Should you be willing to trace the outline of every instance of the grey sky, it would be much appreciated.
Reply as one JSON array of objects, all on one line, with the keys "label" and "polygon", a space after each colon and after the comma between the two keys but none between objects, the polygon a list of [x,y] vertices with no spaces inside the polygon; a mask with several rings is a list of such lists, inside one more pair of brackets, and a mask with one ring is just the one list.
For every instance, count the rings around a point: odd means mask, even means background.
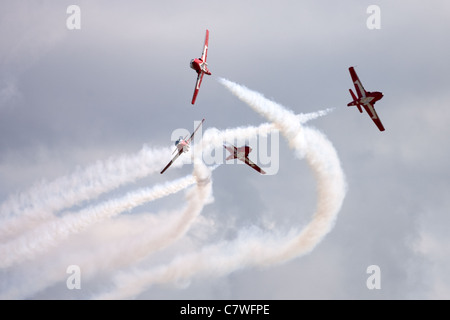
[{"label": "grey sky", "polygon": [[[145,145],[156,148],[172,147],[171,132],[178,128],[193,129],[193,122],[205,118],[204,129],[214,127],[221,129],[260,124],[267,121],[231,94],[216,79],[222,77],[246,86],[285,106],[296,113],[306,113],[334,107],[334,112],[308,123],[325,134],[337,150],[347,180],[348,190],[334,228],[312,252],[283,264],[262,268],[246,268],[221,277],[195,277],[188,282],[153,285],[137,298],[146,299],[450,299],[448,212],[450,171],[448,167],[449,101],[450,44],[443,39],[449,28],[450,4],[443,0],[425,4],[420,1],[283,1],[230,1],[225,2],[187,1],[76,1],[81,9],[81,30],[66,29],[67,8],[73,1],[27,1],[27,5],[7,0],[0,4],[0,106],[0,204],[12,196],[112,157],[137,153]],[[262,176],[245,166],[221,166],[213,172],[213,202],[205,207],[183,240],[141,261],[115,269],[100,265],[94,277],[82,277],[82,290],[67,290],[65,267],[46,285],[39,285],[25,298],[64,299],[88,298],[111,286],[111,279],[120,271],[128,272],[133,266],[162,266],[184,253],[199,250],[206,244],[235,239],[241,230],[256,227],[273,232],[286,232],[294,225],[300,227],[307,224],[316,205],[315,180],[305,161],[296,159],[285,140],[280,138],[280,169],[275,176]],[[86,253],[96,252],[96,243],[125,242],[129,230],[137,237],[145,232],[144,221],[152,223],[151,216],[176,210],[186,202],[182,192],[137,208],[116,218],[65,240],[35,259],[0,270],[1,294],[17,284],[30,285],[22,279],[38,279],[40,269],[48,274],[50,266],[62,267]],[[383,92],[384,96],[375,107],[387,131],[379,132],[368,116],[345,106],[351,99],[347,89],[352,87],[348,66],[354,66],[366,90]],[[81,202],[75,209],[123,195],[129,191],[182,177],[192,172],[192,164],[134,181],[90,202]],[[200,56],[206,28],[210,30],[208,61],[212,76],[205,76],[195,107],[190,104],[196,75],[189,67],[189,60]],[[368,30],[366,7],[375,3],[381,8],[381,30]],[[381,290],[368,290],[366,268],[374,264],[381,268]]]}]

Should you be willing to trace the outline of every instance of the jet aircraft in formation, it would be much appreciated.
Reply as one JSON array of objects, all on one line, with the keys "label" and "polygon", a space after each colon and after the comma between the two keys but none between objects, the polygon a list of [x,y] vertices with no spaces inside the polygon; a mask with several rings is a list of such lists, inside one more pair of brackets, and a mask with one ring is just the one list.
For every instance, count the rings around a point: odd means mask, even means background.
[{"label": "jet aircraft in formation", "polygon": [[209,31],[207,28],[206,33],[205,40],[203,49],[202,54],[200,58],[192,59],[189,66],[197,72],[197,78],[195,86],[194,92],[191,103],[193,106],[195,102],[200,88],[200,87],[204,74],[211,75],[211,73],[209,69],[208,68],[206,60],[207,60],[208,45],[209,39]]},{"label": "jet aircraft in formation", "polygon": [[[381,132],[385,130],[385,129],[374,107],[375,103],[383,97],[382,93],[377,91],[371,92],[365,90],[360,80],[353,67],[350,67],[349,70],[355,89],[357,96],[350,88],[349,91],[353,100],[346,105],[349,106],[356,106],[361,113],[363,107]],[[202,54],[200,58],[192,59],[189,66],[197,72],[197,78],[191,104],[194,105],[201,85],[204,74],[211,75],[210,71],[207,64],[207,57],[209,41],[209,31],[207,28],[205,38]],[[225,160],[239,159],[260,173],[265,174],[266,172],[248,158],[248,154],[252,151],[252,148],[246,145],[238,148],[234,146],[229,146],[223,145],[231,154]],[[204,118],[188,139],[180,137],[175,144],[177,148],[173,153],[177,153],[161,172],[162,175],[181,154],[189,150],[189,146],[195,134],[205,120]]]},{"label": "jet aircraft in formation", "polygon": [[164,168],[160,173],[163,174],[172,164],[182,153],[189,151],[189,146],[193,139],[195,134],[205,120],[206,119],[202,119],[201,123],[200,123],[188,139],[182,137],[179,138],[175,143],[176,148],[172,154],[176,153],[177,152],[175,156],[172,159]]},{"label": "jet aircraft in formation", "polygon": [[365,109],[380,131],[384,131],[385,129],[379,117],[375,110],[374,105],[378,101],[383,97],[382,93],[377,91],[373,92],[369,92],[365,90],[359,78],[354,69],[354,67],[350,67],[349,71],[358,96],[357,98],[350,88],[349,91],[353,99],[347,106],[356,106],[361,113],[363,112],[361,106]]},{"label": "jet aircraft in formation", "polygon": [[230,154],[226,159],[227,161],[233,159],[237,159],[244,162],[246,164],[257,171],[262,174],[263,174],[267,173],[259,167],[259,166],[254,163],[248,158],[248,154],[252,151],[252,148],[246,145],[238,148],[233,145],[232,146],[228,146],[224,145],[224,148],[230,152]]}]

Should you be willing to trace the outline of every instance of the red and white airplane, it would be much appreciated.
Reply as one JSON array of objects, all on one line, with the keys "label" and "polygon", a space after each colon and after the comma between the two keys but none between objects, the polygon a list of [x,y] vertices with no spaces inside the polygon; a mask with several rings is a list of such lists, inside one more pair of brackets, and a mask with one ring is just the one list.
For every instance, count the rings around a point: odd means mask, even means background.
[{"label": "red and white airplane", "polygon": [[380,92],[369,92],[365,90],[356,73],[353,67],[349,67],[349,71],[357,93],[358,99],[350,88],[349,91],[353,99],[354,100],[346,105],[349,106],[357,106],[358,110],[362,113],[361,105],[366,111],[377,126],[381,132],[385,130],[385,129],[374,108],[375,103],[383,97],[383,94]]},{"label": "red and white airplane", "polygon": [[252,148],[248,146],[243,146],[238,148],[234,146],[228,146],[224,145],[224,148],[228,150],[231,154],[226,158],[227,161],[233,159],[238,159],[242,161],[257,171],[262,174],[266,174],[267,173],[254,163],[248,158],[248,154],[252,151]]},{"label": "red and white airplane", "polygon": [[204,74],[211,75],[211,73],[208,68],[206,63],[207,57],[208,46],[209,36],[209,31],[207,28],[206,33],[205,41],[201,58],[192,59],[189,66],[197,72],[197,78],[194,92],[192,100],[192,102],[190,103],[194,104],[196,100]]},{"label": "red and white airplane", "polygon": [[173,157],[173,158],[160,173],[163,174],[172,164],[181,154],[188,151],[189,150],[189,146],[195,134],[205,120],[206,119],[202,119],[201,123],[200,123],[188,139],[186,141],[187,135],[184,139],[181,137],[175,142],[175,146],[177,147],[172,154],[176,152],[178,153]]}]

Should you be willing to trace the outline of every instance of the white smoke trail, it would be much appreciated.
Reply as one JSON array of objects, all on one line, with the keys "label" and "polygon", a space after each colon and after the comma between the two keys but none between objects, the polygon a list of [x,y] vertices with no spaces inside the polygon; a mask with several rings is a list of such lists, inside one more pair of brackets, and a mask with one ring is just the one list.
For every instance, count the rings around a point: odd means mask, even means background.
[{"label": "white smoke trail", "polygon": [[[204,181],[187,190],[186,196],[187,202],[183,209],[178,210],[171,214],[128,216],[134,218],[140,227],[141,231],[137,230],[135,222],[127,228],[121,219],[115,221],[111,220],[109,225],[114,228],[114,235],[111,240],[104,236],[95,241],[95,245],[88,251],[79,248],[80,244],[76,245],[81,239],[71,238],[69,246],[65,243],[65,252],[64,257],[45,256],[42,260],[38,277],[34,271],[38,266],[34,261],[34,267],[29,271],[13,280],[13,285],[3,287],[0,293],[0,299],[18,299],[25,298],[65,278],[65,274],[53,270],[64,270],[70,265],[75,263],[81,268],[83,275],[83,282],[97,274],[104,274],[104,272],[131,265],[155,252],[159,251],[180,239],[190,228],[201,212],[204,205],[211,201],[212,193],[212,188],[209,168],[194,172],[196,180]],[[101,234],[105,227],[100,223],[96,228],[90,229],[90,233]],[[81,242],[81,246],[85,246],[89,241],[89,235],[88,239]],[[117,234],[120,229],[123,235],[121,238]],[[87,234],[83,234],[83,240]],[[58,251],[53,254],[59,255]]]},{"label": "white smoke trail", "polygon": [[166,196],[182,190],[196,182],[196,178],[191,175],[184,178],[150,188],[145,188],[126,194],[124,197],[107,201],[95,206],[86,208],[76,213],[67,213],[62,217],[54,219],[11,241],[0,245],[0,268],[5,268],[22,261],[26,258],[28,260],[43,252],[53,245],[73,234],[79,233],[94,224],[146,203]]},{"label": "white smoke trail", "polygon": [[[158,222],[153,222],[160,226],[149,230],[145,234],[131,237],[117,243],[116,242],[106,245],[100,245],[98,249],[92,248],[93,253],[89,255],[85,253],[77,254],[76,250],[70,256],[71,261],[75,261],[82,266],[84,279],[104,270],[109,270],[131,264],[156,251],[164,248],[182,237],[189,229],[200,213],[204,205],[208,203],[212,193],[210,179],[211,172],[202,163],[198,157],[193,160],[198,162],[195,168],[194,174],[198,183],[196,187],[188,191],[186,197],[188,201],[185,209],[180,211],[178,218],[169,221],[167,217],[161,217]],[[204,133],[202,143],[194,145],[193,154],[202,155],[202,149],[207,150],[218,145],[221,147],[223,142],[237,138],[249,139],[258,136],[264,136],[275,130],[273,124],[265,123],[257,127],[236,128],[223,130],[211,128]],[[43,273],[37,278],[31,274],[32,282],[27,277],[23,279],[7,292],[0,294],[0,298],[22,298],[30,295],[61,279],[65,275],[52,273]],[[53,266],[52,270],[62,270],[69,264],[65,260],[57,266]],[[298,115],[299,119],[302,115],[306,121],[317,117],[312,114]],[[327,114],[323,111],[320,115]]]},{"label": "white smoke trail", "polygon": [[[50,218],[24,235],[15,238],[0,245],[0,268],[5,268],[22,261],[31,259],[70,235],[78,233],[94,224],[137,206],[179,191],[194,183],[194,177],[188,177],[184,179],[161,187],[157,186],[152,189],[145,189],[134,192],[119,199],[113,199],[99,205],[85,209],[77,213],[67,214],[60,218],[56,217]],[[237,137],[250,137],[260,134],[266,134],[274,129],[268,124],[257,127],[230,129],[223,132],[212,129],[205,132],[203,143],[195,146],[196,154],[202,155],[202,145],[213,147],[222,143],[227,139],[233,139]],[[105,181],[97,190],[98,194],[102,190],[112,188]],[[134,163],[135,158],[129,157],[124,157],[127,163],[125,168]],[[79,189],[83,187],[82,178],[77,178],[76,188]],[[112,179],[111,183],[115,185],[118,181],[125,182],[125,178],[120,174],[121,179]],[[51,189],[62,184],[59,179],[51,185]],[[58,198],[55,194],[49,203],[59,202]],[[183,164],[183,156],[178,163],[178,167]],[[117,161],[110,166],[117,169]],[[158,166],[159,171],[162,165],[154,160]],[[79,196],[77,200],[72,197],[72,201],[78,200],[83,196]],[[144,170],[145,174],[149,174],[148,170]],[[66,190],[70,195],[74,192]],[[103,171],[101,177],[107,172]],[[85,170],[86,173],[92,170]]]},{"label": "white smoke trail", "polygon": [[[92,193],[97,194],[108,191],[119,185],[160,170],[161,166],[167,161],[167,155],[173,150],[155,150],[160,154],[164,154],[164,158],[155,157],[145,148],[138,155],[124,156],[115,160],[109,160],[106,165],[100,162],[69,177],[60,178],[49,184],[28,191],[29,199],[16,201],[16,215],[26,221],[30,214],[45,209],[59,210],[78,202],[92,197]],[[49,248],[55,246],[70,235],[78,233],[98,222],[138,205],[172,193],[187,187],[195,182],[186,177],[185,185],[181,182],[175,190],[169,187],[178,183],[177,181],[162,187],[163,191],[158,186],[152,189],[146,189],[131,193],[124,197],[108,201],[97,206],[88,208],[75,214],[67,214],[61,218],[52,216],[47,222],[27,234],[0,246],[0,257],[5,257],[0,264],[3,268],[35,257]],[[201,211],[211,193],[209,178],[210,174],[209,169],[202,165],[201,160],[197,158],[194,172],[198,185],[188,198],[188,205],[180,216],[163,234],[127,239],[120,248],[116,246],[113,250],[109,250],[105,253],[92,256],[80,254],[77,259],[83,264],[83,274],[93,274],[102,268],[118,266],[126,260],[130,263],[166,246],[183,236]],[[194,147],[208,149],[221,144],[225,141],[237,138],[249,138],[259,135],[266,135],[274,130],[273,124],[266,123],[256,127],[239,128],[223,130],[211,129],[206,131],[202,143]],[[22,291],[17,284],[9,293],[2,293],[1,296],[6,298],[27,296],[57,280],[54,273],[40,274],[38,282],[35,277],[32,285],[26,281],[22,281]],[[305,122],[330,112],[326,110],[315,114],[298,115],[297,117]],[[173,167],[181,166],[188,161],[180,159]],[[38,194],[47,196],[46,201],[38,202]],[[9,201],[10,208],[14,208],[14,201]],[[71,188],[78,190],[78,192],[71,192]],[[153,196],[147,194],[152,190]],[[62,194],[59,188],[65,189]],[[145,162],[144,167],[138,165]],[[130,259],[122,259],[125,255]],[[4,204],[2,208],[8,207]]]},{"label": "white smoke trail", "polygon": [[[143,201],[149,201],[176,191],[195,182],[188,177],[184,179],[186,183],[176,181],[172,184],[153,188],[149,197],[144,197],[149,191],[144,189],[130,194],[120,199],[114,199],[93,207],[88,208],[77,213],[67,213],[61,218],[55,217],[47,219],[47,223],[42,223],[35,229],[13,240],[0,245],[0,268],[5,268],[23,261],[33,259],[57,244],[69,236],[80,232],[94,224],[138,205]],[[174,239],[183,235],[195,219],[195,213],[199,213],[206,200],[202,201],[195,201],[196,198],[205,199],[210,192],[202,191],[212,188],[207,186],[198,189],[194,196],[188,197],[188,207],[181,216],[179,224],[172,224],[172,228],[167,231],[166,236],[161,236],[153,240],[153,245],[149,239],[143,239],[134,242],[131,237],[128,245],[120,250],[116,247],[107,254],[101,254],[89,258],[89,264],[86,268],[87,262],[81,257],[75,259],[84,265],[83,270],[100,269],[102,264],[110,260],[109,266],[115,265],[111,260],[118,256],[122,258],[129,255],[133,252],[134,256],[139,256],[136,252],[143,252],[152,253],[154,247],[164,247],[165,237]],[[216,137],[215,141],[224,142],[221,140],[232,139],[237,136],[251,137],[260,134],[267,134],[271,129],[267,123],[257,128],[246,128],[244,133],[242,128],[225,130],[223,133],[217,130],[212,129],[210,134],[206,134],[208,143],[212,145],[211,137]],[[41,274],[38,281],[34,280],[31,286],[28,280],[23,290],[18,290],[19,284],[12,290],[21,297],[33,292],[32,288],[40,288],[56,280],[50,275],[53,281],[45,281],[48,277]],[[17,296],[10,292],[1,295],[6,297]],[[65,179],[55,180],[53,187],[62,183],[56,183]],[[101,173],[106,175],[105,170],[94,170]],[[158,172],[162,166],[157,160]],[[76,184],[76,188],[81,188],[81,182]],[[171,186],[175,184],[178,187],[175,191]],[[180,157],[180,165],[186,162]],[[117,179],[111,179],[112,183],[116,183]],[[133,157],[129,156],[122,159],[130,159]],[[82,172],[89,172],[90,167]],[[113,162],[112,167],[118,167]],[[81,176],[77,181],[83,181]],[[103,189],[109,189],[106,184]],[[167,193],[159,192],[165,189]],[[207,193],[201,198],[201,193]],[[126,261],[135,261],[131,258]],[[58,201],[56,195],[53,197]],[[75,173],[72,177],[76,177]]]},{"label": "white smoke trail", "polygon": [[[70,175],[59,178],[49,183],[43,182],[37,184],[25,192],[12,196],[0,205],[0,217],[3,221],[0,225],[0,240],[8,240],[9,237],[17,235],[43,222],[54,218],[54,213],[78,203],[95,198],[101,194],[112,190],[124,184],[129,183],[159,171],[161,167],[166,161],[172,151],[170,148],[154,149],[145,147],[135,155],[126,155],[116,158],[112,158],[103,162],[98,162],[86,168],[78,170]],[[245,139],[256,135],[265,136],[274,129],[272,124],[267,123],[257,127],[237,128],[220,131],[216,130],[215,135],[210,135],[218,145],[228,140],[240,137]],[[330,109],[312,113],[298,115],[299,120],[303,123],[324,115],[332,110]],[[179,160],[173,164],[172,168],[181,167],[184,163]],[[207,139],[202,144],[210,147],[212,142]]]},{"label": "white smoke trail", "polygon": [[120,299],[134,297],[153,284],[179,281],[189,279],[197,275],[210,275],[219,276],[227,274],[241,268],[255,266],[266,266],[284,262],[309,252],[313,249],[334,226],[335,220],[344,200],[346,191],[346,182],[337,153],[329,140],[317,130],[302,126],[300,119],[280,105],[268,100],[258,93],[221,78],[220,82],[239,98],[251,106],[254,110],[268,118],[282,133],[286,137],[300,159],[304,156],[316,176],[318,193],[317,208],[310,223],[300,232],[293,230],[287,235],[267,234],[260,232],[242,232],[236,240],[207,246],[200,251],[179,256],[170,263],[148,270],[137,270],[133,272],[119,275],[115,280],[117,290],[94,297],[100,299]]},{"label": "white smoke trail", "polygon": [[[173,150],[169,148],[152,149],[145,146],[136,154],[123,156],[96,163],[83,169],[78,170],[70,175],[59,178],[51,182],[42,182],[19,194],[12,196],[0,205],[0,239],[5,240],[9,237],[14,236],[48,219],[52,219],[57,211],[64,209],[83,201],[95,198],[101,194],[112,190],[124,184],[129,183],[159,171]],[[172,167],[178,167],[182,165],[182,160],[176,163]]]},{"label": "white smoke trail", "polygon": [[267,118],[274,123],[288,140],[290,144],[296,151],[298,157],[306,156],[306,160],[316,176],[318,193],[317,208],[312,220],[302,232],[273,257],[272,261],[283,261],[312,250],[331,229],[334,225],[335,220],[344,200],[347,188],[344,174],[337,153],[332,144],[326,137],[317,130],[299,125],[298,119],[289,111],[282,106],[265,98],[262,94],[253,91],[225,79],[218,80],[236,96],[247,104],[254,110]]},{"label": "white smoke trail", "polygon": [[[204,132],[201,143],[194,146],[194,154],[207,153],[210,149],[219,147],[222,148],[223,143],[237,139],[247,140],[257,136],[264,137],[273,132],[278,130],[277,125],[273,123],[263,123],[257,127],[251,126],[236,128],[221,130],[214,128],[210,128]],[[294,116],[302,125],[310,121],[326,115],[333,111],[332,107],[327,109],[305,114],[298,114]]]},{"label": "white smoke trail", "polygon": [[328,109],[316,111],[316,112],[309,113],[305,114],[301,114],[297,115],[297,117],[301,124],[305,124],[309,121],[313,120],[326,115],[333,111],[335,109],[333,108],[328,108]]}]

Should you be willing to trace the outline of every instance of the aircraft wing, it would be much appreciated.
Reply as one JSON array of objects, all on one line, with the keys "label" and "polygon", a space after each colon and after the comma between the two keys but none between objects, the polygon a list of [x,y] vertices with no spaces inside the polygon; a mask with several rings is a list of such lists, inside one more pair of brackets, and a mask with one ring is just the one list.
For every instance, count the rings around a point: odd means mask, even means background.
[{"label": "aircraft wing", "polygon": [[207,28],[206,32],[205,41],[203,50],[202,54],[201,59],[203,62],[206,62],[207,56],[208,45],[209,39],[209,31]]},{"label": "aircraft wing", "polygon": [[190,143],[192,140],[195,134],[200,127],[203,123],[205,121],[204,117],[201,122],[194,131],[191,135],[189,139],[188,138],[187,143]]},{"label": "aircraft wing", "polygon": [[196,82],[195,88],[191,104],[194,104],[196,100],[196,98],[198,94],[204,73],[202,72],[201,71],[198,75]]},{"label": "aircraft wing", "polygon": [[164,168],[160,173],[163,174],[172,164],[183,152],[183,151],[181,148],[178,152],[172,159]]},{"label": "aircraft wing", "polygon": [[368,104],[364,104],[363,106],[366,111],[377,126],[378,127],[380,131],[384,131],[385,129],[380,119],[377,114],[373,105],[369,103]]},{"label": "aircraft wing", "polygon": [[242,160],[248,165],[257,171],[262,174],[266,174],[267,173],[263,170],[249,159],[250,158],[246,157],[243,159],[239,159]]},{"label": "aircraft wing", "polygon": [[349,70],[351,77],[355,87],[356,93],[357,91],[358,98],[364,97],[366,96],[366,92],[354,69],[354,67],[350,67]]}]

